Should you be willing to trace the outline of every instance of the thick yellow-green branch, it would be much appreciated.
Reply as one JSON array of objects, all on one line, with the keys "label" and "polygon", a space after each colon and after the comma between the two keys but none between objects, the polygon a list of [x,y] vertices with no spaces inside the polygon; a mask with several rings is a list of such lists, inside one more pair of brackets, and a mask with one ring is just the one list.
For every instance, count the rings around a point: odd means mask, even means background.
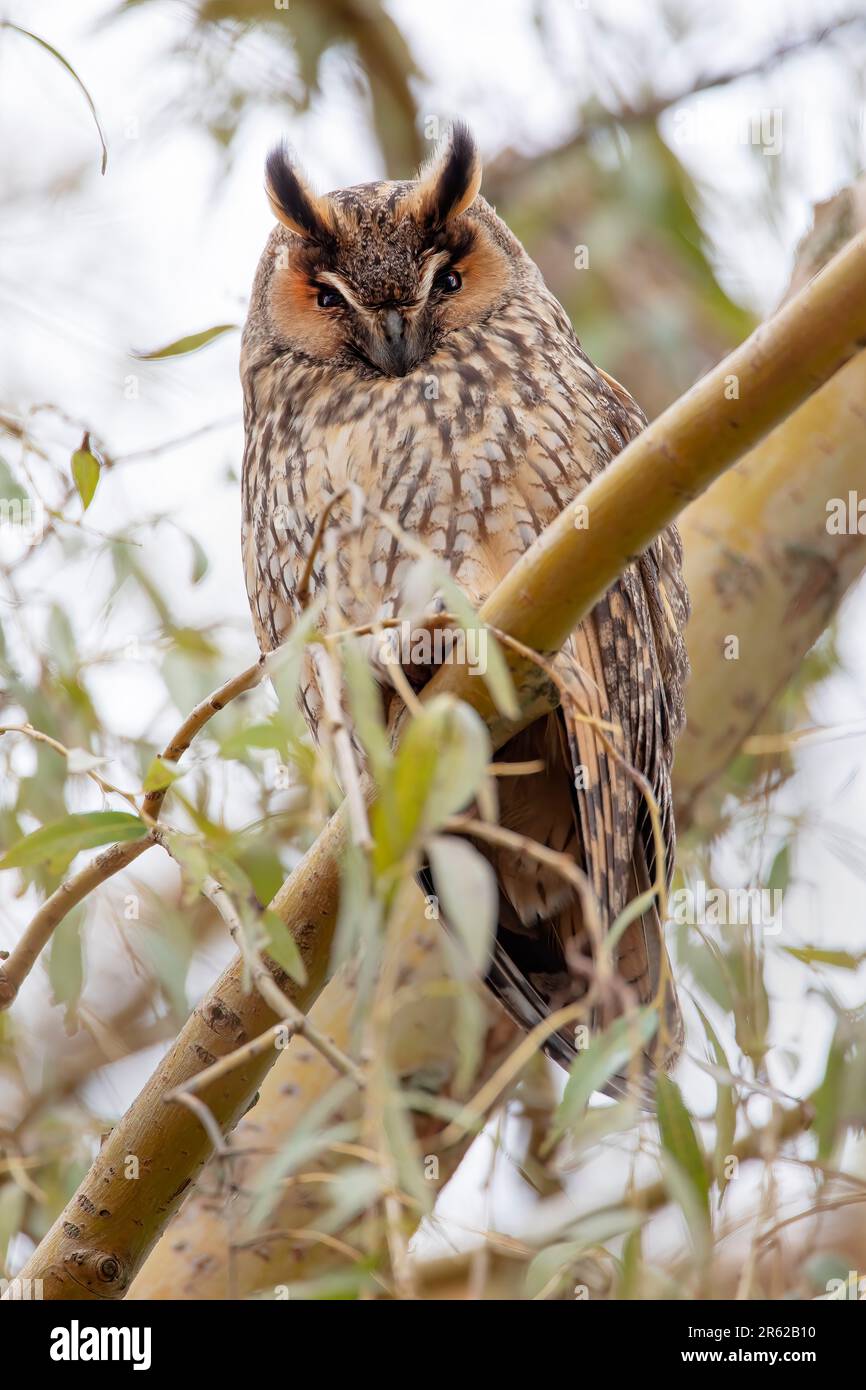
[{"label": "thick yellow-green branch", "polygon": [[646,429],[580,494],[579,503],[588,509],[589,525],[575,534],[572,509],[566,509],[504,578],[483,609],[484,619],[538,650],[558,650],[574,627],[624,569],[684,507],[830,377],[859,348],[866,346],[866,233],[861,233],[799,294]]}]

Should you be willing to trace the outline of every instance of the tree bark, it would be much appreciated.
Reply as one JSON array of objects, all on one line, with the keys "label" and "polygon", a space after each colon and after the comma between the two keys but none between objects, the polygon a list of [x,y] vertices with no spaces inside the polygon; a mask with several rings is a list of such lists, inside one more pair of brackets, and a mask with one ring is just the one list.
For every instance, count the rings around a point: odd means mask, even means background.
[{"label": "tree bark", "polygon": [[[351,1268],[351,1258],[317,1236],[332,1200],[330,1177],[358,1161],[354,1155],[329,1150],[309,1161],[287,1182],[263,1230],[245,1229],[258,1176],[314,1104],[327,1095],[338,1078],[328,1062],[301,1037],[295,1037],[277,1061],[263,1085],[257,1104],[245,1115],[232,1136],[232,1148],[255,1151],[227,1162],[215,1159],[144,1265],[128,1296],[134,1299],[225,1299],[313,1280],[338,1264]],[[407,1086],[424,1089],[434,1077],[439,1098],[456,1098],[455,1083],[460,1061],[455,1003],[447,966],[440,951],[442,924],[424,917],[422,899],[413,894],[403,927],[399,969],[400,987],[414,996],[396,1012],[389,1031],[389,1056],[394,1075]],[[312,1010],[317,1026],[348,1052],[357,991],[355,969],[345,965],[325,988]],[[457,1167],[474,1135],[441,1154],[434,1144],[443,1122],[417,1111],[413,1116],[418,1151],[435,1199]],[[486,1080],[513,1047],[519,1033],[492,995],[484,999],[488,1018],[481,1064],[473,1085]],[[366,1214],[353,1219],[334,1233],[345,1245],[364,1250],[369,1231]],[[357,1119],[364,1098],[356,1091],[331,1119],[336,1122]],[[389,1270],[380,1271],[388,1288]]]},{"label": "tree bark", "polygon": [[[674,782],[678,825],[715,826],[722,792],[720,777],[749,735],[758,728],[780,692],[786,687],[866,563],[866,534],[836,534],[828,525],[827,502],[837,497],[847,504],[850,491],[866,498],[866,354],[861,352],[683,514],[681,521],[686,575],[694,612],[686,637],[693,672],[687,692],[687,724],[677,747]],[[736,656],[730,654],[732,637],[737,639]]]}]

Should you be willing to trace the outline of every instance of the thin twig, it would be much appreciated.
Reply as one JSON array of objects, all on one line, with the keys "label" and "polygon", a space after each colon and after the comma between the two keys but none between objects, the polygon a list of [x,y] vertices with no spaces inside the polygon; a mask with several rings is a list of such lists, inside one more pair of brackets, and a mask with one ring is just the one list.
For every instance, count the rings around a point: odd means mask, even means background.
[{"label": "thin twig", "polygon": [[[151,834],[140,839],[116,843],[101,851],[90,864],[65,881],[42,903],[9,956],[0,966],[0,1012],[10,1006],[57,927],[72,909],[97,887],[127,867],[155,842]],[[161,755],[163,762],[176,763],[209,720],[235,698],[258,685],[264,676],[264,657],[227,681],[198,705],[185,719]],[[142,819],[152,826],[157,821],[168,787],[164,787],[145,793],[141,813]]]},{"label": "thin twig", "polygon": [[312,651],[312,660],[322,697],[322,707],[326,725],[332,742],[342,789],[347,801],[354,841],[362,850],[369,851],[372,847],[372,838],[358,768],[353,754],[352,741],[344,717],[339,683],[330,654],[323,645],[317,644]]},{"label": "thin twig", "polygon": [[[207,1080],[232,1070],[239,1060],[248,1060],[263,1053],[268,1045],[258,1046],[261,1041],[282,1028],[304,1035],[309,1043],[326,1058],[338,1072],[350,1079],[362,1090],[366,1084],[363,1071],[306,1017],[279,987],[262,956],[249,942],[241,917],[226,889],[210,874],[200,885],[200,891],[213,905],[227,926],[231,937],[244,959],[256,988],[273,1010],[282,1017],[282,1022],[192,1078],[196,1088]],[[175,858],[169,836],[163,830],[155,828],[152,832],[153,839]],[[193,1087],[186,1082],[177,1092],[187,1094]]]},{"label": "thin twig", "polygon": [[208,1106],[198,1097],[181,1089],[166,1095],[165,1099],[167,1103],[171,1101],[182,1104],[192,1111],[200,1121],[210,1140],[216,1156],[223,1159],[236,1156],[224,1138],[221,1130]]},{"label": "thin twig", "polygon": [[521,1041],[500,1066],[495,1073],[480,1089],[472,1100],[465,1105],[459,1115],[442,1133],[440,1142],[442,1149],[458,1141],[466,1131],[481,1129],[486,1114],[502,1093],[546,1040],[566,1024],[575,1020],[587,1011],[589,1000],[586,998],[557,1010],[540,1021]]},{"label": "thin twig", "polygon": [[822,26],[814,32],[787,40],[749,63],[712,73],[702,73],[677,90],[653,95],[639,105],[626,104],[595,117],[584,120],[577,131],[556,148],[546,151],[543,159],[511,156],[507,154],[490,167],[490,178],[486,178],[487,197],[500,203],[506,196],[511,203],[519,199],[521,182],[541,168],[549,178],[549,167],[567,159],[600,133],[616,126],[648,125],[656,122],[665,112],[706,92],[714,91],[765,73],[806,49],[819,46],[844,28],[865,23],[863,15],[849,14]]},{"label": "thin twig", "polygon": [[[59,741],[30,724],[10,725],[0,726],[0,736],[9,733],[20,733],[33,740],[42,743],[56,751],[68,761],[72,751]],[[116,795],[127,801],[138,815],[138,806],[134,794],[122,790],[100,776],[93,768],[81,769],[99,788],[106,795]]]},{"label": "thin twig", "polygon": [[140,839],[113,844],[99,854],[83,869],[60,885],[38,909],[8,957],[0,966],[0,1012],[10,1006],[51,938],[54,931],[72,909],[98,886],[131,863],[153,843],[149,835]]}]

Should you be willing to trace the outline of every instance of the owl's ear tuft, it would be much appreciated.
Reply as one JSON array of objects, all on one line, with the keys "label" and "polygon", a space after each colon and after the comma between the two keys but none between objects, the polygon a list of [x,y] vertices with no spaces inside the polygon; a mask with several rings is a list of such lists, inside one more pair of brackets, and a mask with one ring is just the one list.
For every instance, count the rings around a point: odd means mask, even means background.
[{"label": "owl's ear tuft", "polygon": [[449,137],[439,145],[429,161],[419,171],[417,183],[404,201],[403,211],[433,229],[440,227],[470,206],[479,191],[482,173],[480,157],[473,137],[468,127],[459,121],[453,125]]},{"label": "owl's ear tuft", "polygon": [[330,204],[326,198],[318,197],[312,193],[301,174],[293,162],[287,145],[282,141],[269,154],[266,161],[266,191],[274,215],[290,230],[304,239],[324,244],[333,237],[333,227]]}]

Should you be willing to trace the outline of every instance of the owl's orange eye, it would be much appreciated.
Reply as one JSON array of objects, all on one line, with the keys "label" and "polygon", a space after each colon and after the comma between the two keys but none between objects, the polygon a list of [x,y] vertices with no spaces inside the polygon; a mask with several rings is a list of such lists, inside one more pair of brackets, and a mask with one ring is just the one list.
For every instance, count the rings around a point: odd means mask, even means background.
[{"label": "owl's orange eye", "polygon": [[434,287],[445,294],[453,294],[460,290],[462,286],[462,278],[456,270],[452,269],[448,269],[439,273],[434,280]]},{"label": "owl's orange eye", "polygon": [[343,296],[337,291],[330,286],[320,285],[318,288],[317,303],[319,307],[326,308],[332,308],[341,305],[345,302]]}]

